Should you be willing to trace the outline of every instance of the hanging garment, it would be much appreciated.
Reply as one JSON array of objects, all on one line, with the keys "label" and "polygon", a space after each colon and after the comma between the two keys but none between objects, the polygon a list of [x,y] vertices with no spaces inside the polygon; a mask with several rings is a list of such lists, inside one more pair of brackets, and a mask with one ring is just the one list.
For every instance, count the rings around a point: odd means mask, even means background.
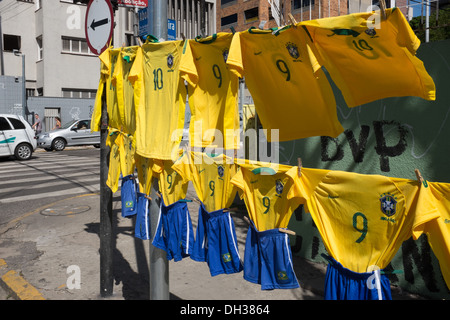
[{"label": "hanging garment", "polygon": [[139,155],[135,154],[136,173],[137,173],[138,180],[140,192],[145,193],[143,194],[149,195],[151,191],[151,186],[153,179],[153,159],[149,159]]},{"label": "hanging garment", "polygon": [[239,253],[234,222],[229,212],[226,212],[222,209],[210,212],[206,211],[203,202],[200,206],[198,220],[196,237],[192,254],[191,259],[201,262],[207,262],[212,277],[221,274],[228,274],[237,273],[243,270],[242,262]]},{"label": "hanging garment", "polygon": [[271,229],[260,232],[251,224],[248,230],[245,247],[244,266],[244,279],[250,282],[261,285],[261,290],[284,289],[291,289],[298,288],[299,284],[293,268],[292,255],[289,238],[288,234],[282,232],[277,229]]},{"label": "hanging garment", "polygon": [[435,100],[435,84],[427,72],[421,60],[414,56],[421,42],[414,33],[399,8],[386,9],[386,19],[381,19],[380,12],[365,12],[336,17],[300,22],[298,26],[303,26],[308,30],[313,42],[312,48],[321,65],[324,66],[337,86],[341,91],[348,107],[353,107],[388,97],[415,96],[428,100]]},{"label": "hanging garment", "polygon": [[152,171],[153,171],[153,176],[159,179],[158,181],[159,185],[159,190],[163,199],[164,199],[164,203],[168,206],[180,200],[185,199],[187,191],[188,186],[188,182],[183,180],[183,177],[176,171],[172,168],[173,164],[172,160],[160,160],[154,159]]},{"label": "hanging garment", "polygon": [[219,33],[206,38],[186,41],[180,64],[180,72],[182,76],[188,83],[188,89],[189,105],[191,113],[191,120],[189,130],[191,147],[205,147],[212,146],[227,149],[239,149],[240,126],[238,105],[237,101],[239,80],[235,74],[229,71],[226,62],[233,34],[229,33]]},{"label": "hanging garment", "polygon": [[325,283],[324,300],[392,300],[390,281],[386,274],[382,274],[380,270],[374,270],[373,272],[357,273],[345,268],[338,262],[334,258],[328,257],[329,262],[325,276]]},{"label": "hanging garment", "polygon": [[137,211],[137,193],[139,192],[138,185],[133,175],[129,175],[122,178],[121,193],[121,213],[122,217],[128,217],[136,215]]},{"label": "hanging garment", "polygon": [[136,56],[139,46],[121,48],[114,71],[112,79],[112,83],[116,90],[118,104],[117,104],[121,121],[121,125],[120,130],[128,134],[134,135],[136,128],[136,112],[134,100],[134,89],[132,84],[128,78]]},{"label": "hanging garment", "polygon": [[150,225],[149,204],[150,206],[149,200],[144,193],[138,192],[137,195],[137,209],[135,227],[135,237],[144,240],[150,240]]},{"label": "hanging garment", "polygon": [[298,191],[305,200],[306,207],[321,235],[327,252],[345,268],[354,272],[363,273],[376,266],[383,270],[390,262],[403,242],[412,236],[416,238],[420,235],[419,226],[439,217],[435,204],[431,196],[430,188],[421,187],[419,182],[412,180],[374,175],[368,175],[332,170],[301,168],[301,179],[297,180]]},{"label": "hanging garment", "polygon": [[166,252],[168,261],[169,260],[179,261],[191,254],[194,240],[192,223],[186,202],[179,201],[167,206],[164,203],[163,199],[161,199],[159,216],[155,233],[152,245]]},{"label": "hanging garment", "polygon": [[250,218],[258,231],[264,231],[276,228],[287,228],[289,222],[292,214],[299,205],[300,201],[299,194],[295,194],[296,190],[294,183],[298,176],[298,172],[297,167],[279,164],[242,160],[236,160],[239,165],[240,169],[232,178],[231,183],[238,187],[240,196],[245,202]]},{"label": "hanging garment", "polygon": [[179,173],[185,183],[189,181],[193,182],[194,188],[199,199],[204,205],[206,210],[210,212],[230,207],[236,195],[237,190],[234,185],[230,182],[232,177],[236,171],[236,166],[232,159],[223,154],[217,155],[191,151],[182,153],[184,154],[173,164],[172,169]]},{"label": "hanging garment", "polygon": [[138,50],[128,78],[133,85],[135,97],[136,111],[136,152],[145,157],[165,160],[176,159],[184,125],[184,119],[186,100],[186,88],[184,82],[179,73],[179,67],[184,41],[168,41],[161,43],[146,43]]},{"label": "hanging garment", "polygon": [[421,225],[422,230],[417,230],[418,232],[415,238],[418,238],[423,231],[427,236],[428,242],[439,262],[441,272],[448,288],[450,289],[450,183],[427,182],[423,182],[428,185],[431,191],[440,215],[439,218],[431,220],[425,224]]},{"label": "hanging garment", "polygon": [[91,131],[99,131],[100,127],[102,103],[102,96],[104,89],[106,92],[106,101],[108,117],[108,126],[119,130],[123,125],[123,112],[120,112],[119,103],[117,96],[117,90],[113,81],[116,66],[120,56],[121,49],[114,49],[110,47],[103,52],[99,57],[100,61],[100,78],[94,106],[93,114],[91,118]]},{"label": "hanging garment", "polygon": [[106,144],[110,149],[108,176],[106,183],[114,193],[118,190],[119,179],[121,174],[124,177],[134,174],[135,166],[135,144],[134,137],[118,130],[110,127],[108,131],[109,133],[106,140]]},{"label": "hanging garment", "polygon": [[[314,136],[325,136],[336,137],[344,131],[337,117],[336,105],[332,89],[324,73],[321,69],[310,49],[310,41],[304,29],[291,27],[274,33],[270,30],[260,30],[251,28],[247,31],[236,33],[233,38],[227,63],[231,71],[235,72],[240,78],[245,78],[245,82],[252,96],[258,116],[264,129],[270,130],[275,129],[279,130],[279,141],[294,140]],[[268,141],[273,141],[270,131],[267,137]]]}]

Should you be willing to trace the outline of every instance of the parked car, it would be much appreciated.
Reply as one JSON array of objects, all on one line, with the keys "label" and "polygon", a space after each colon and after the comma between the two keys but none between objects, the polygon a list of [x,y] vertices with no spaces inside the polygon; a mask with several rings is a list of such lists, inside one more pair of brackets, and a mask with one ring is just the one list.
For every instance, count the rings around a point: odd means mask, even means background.
[{"label": "parked car", "polygon": [[19,160],[27,160],[31,158],[33,152],[36,150],[37,144],[35,133],[30,124],[21,116],[10,114],[0,114],[0,157],[9,156],[15,156]]},{"label": "parked car", "polygon": [[54,150],[59,151],[64,150],[66,146],[93,145],[96,147],[100,147],[100,132],[91,132],[90,127],[90,120],[86,119],[82,119],[80,120],[73,120],[61,126],[61,128],[42,133],[38,136],[37,143],[38,147],[50,151]]}]

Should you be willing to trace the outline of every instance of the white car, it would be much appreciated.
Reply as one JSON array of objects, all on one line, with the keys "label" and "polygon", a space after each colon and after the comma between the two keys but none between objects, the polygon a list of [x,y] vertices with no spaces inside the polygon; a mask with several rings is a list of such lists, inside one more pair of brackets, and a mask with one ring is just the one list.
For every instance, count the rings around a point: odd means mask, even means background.
[{"label": "white car", "polygon": [[37,149],[37,142],[34,131],[29,123],[21,116],[10,114],[0,114],[0,157],[14,156],[19,160],[27,160],[31,158],[32,154]]}]

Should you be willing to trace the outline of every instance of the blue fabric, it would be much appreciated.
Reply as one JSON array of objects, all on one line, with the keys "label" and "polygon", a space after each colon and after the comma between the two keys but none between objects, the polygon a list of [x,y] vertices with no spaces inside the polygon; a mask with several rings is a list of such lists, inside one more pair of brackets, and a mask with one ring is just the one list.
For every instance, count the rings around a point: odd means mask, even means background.
[{"label": "blue fabric", "polygon": [[168,260],[179,261],[188,256],[192,253],[192,248],[194,241],[193,229],[190,214],[188,208],[187,203],[183,201],[178,201],[168,206],[165,205],[163,200],[161,197],[161,201],[159,217],[155,234],[152,244],[156,247],[165,251],[166,251]]},{"label": "blue fabric", "polygon": [[244,263],[244,279],[255,284],[260,284],[262,290],[283,289],[289,289],[298,288],[299,284],[293,269],[292,256],[289,237],[286,233],[281,232],[277,229],[272,229],[260,232],[251,224],[248,231],[245,248]]},{"label": "blue fabric", "polygon": [[211,212],[208,212],[202,203],[199,208],[197,231],[194,245],[194,249],[191,258],[196,261],[207,262],[209,267],[211,276],[215,276],[219,274],[226,274],[237,273],[243,270],[243,266],[239,254],[234,222],[229,212],[224,212],[223,209]]},{"label": "blue fabric", "polygon": [[138,186],[135,179],[133,175],[129,175],[122,178],[121,191],[121,211],[122,217],[128,217],[132,216],[136,214],[137,204],[137,198]]},{"label": "blue fabric", "polygon": [[137,195],[137,209],[135,227],[135,237],[139,238],[143,240],[150,240],[150,227],[149,204],[149,200],[147,199],[145,194],[138,192]]},{"label": "blue fabric", "polygon": [[[373,289],[369,288],[368,283],[374,283],[374,272],[360,273],[354,272],[344,267],[332,257],[328,257],[330,262],[328,265],[325,280],[325,289],[324,300],[379,300],[378,290],[375,284],[372,285]],[[382,300],[392,300],[390,285],[390,281],[386,275],[382,274],[380,276],[380,280],[382,296]]]}]

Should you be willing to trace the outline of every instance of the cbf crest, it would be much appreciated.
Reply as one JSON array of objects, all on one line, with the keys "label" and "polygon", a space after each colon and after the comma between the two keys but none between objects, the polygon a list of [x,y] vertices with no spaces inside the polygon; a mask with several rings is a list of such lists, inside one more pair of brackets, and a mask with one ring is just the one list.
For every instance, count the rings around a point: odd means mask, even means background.
[{"label": "cbf crest", "polygon": [[381,210],[385,215],[389,217],[395,215],[397,208],[396,209],[397,203],[396,197],[395,197],[389,193],[386,193],[381,195],[380,200]]},{"label": "cbf crest", "polygon": [[283,193],[284,186],[283,182],[279,179],[275,181],[275,188],[276,186],[275,190],[277,194],[277,195],[281,195],[282,191]]},{"label": "cbf crest", "polygon": [[223,166],[221,165],[219,165],[218,168],[218,174],[220,178],[223,178],[225,170]]},{"label": "cbf crest", "polygon": [[292,58],[297,59],[301,56],[300,55],[297,45],[291,42],[288,42],[286,45],[286,47],[289,53]]},{"label": "cbf crest", "polygon": [[167,66],[171,69],[173,67],[174,63],[174,58],[172,54],[169,54],[167,57]]}]

